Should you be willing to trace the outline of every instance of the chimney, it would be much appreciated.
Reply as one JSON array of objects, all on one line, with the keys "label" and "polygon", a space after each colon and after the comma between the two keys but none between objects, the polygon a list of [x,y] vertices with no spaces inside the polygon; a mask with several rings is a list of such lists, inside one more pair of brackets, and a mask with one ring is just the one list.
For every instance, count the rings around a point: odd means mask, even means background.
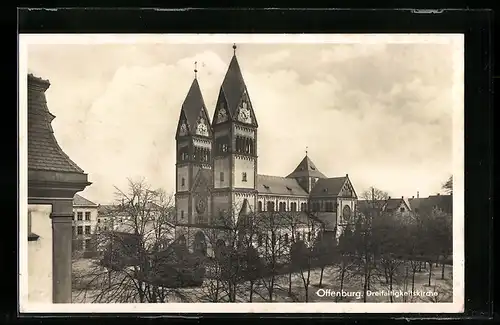
[{"label": "chimney", "polygon": [[414,196],[412,196],[412,199],[414,199]]},{"label": "chimney", "polygon": [[419,191],[417,191],[417,200],[419,197]]},{"label": "chimney", "polygon": [[388,196],[388,199],[391,199],[391,196]]},{"label": "chimney", "polygon": [[440,196],[440,193],[437,193],[437,196]]}]

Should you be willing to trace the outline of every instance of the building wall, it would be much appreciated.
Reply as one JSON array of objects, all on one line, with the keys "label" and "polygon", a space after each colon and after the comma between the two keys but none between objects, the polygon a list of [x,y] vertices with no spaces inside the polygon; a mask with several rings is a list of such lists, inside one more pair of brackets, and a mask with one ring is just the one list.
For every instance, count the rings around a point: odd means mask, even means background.
[{"label": "building wall", "polygon": [[[214,166],[213,170],[214,170],[213,178],[214,184],[214,188],[224,188],[229,187],[231,174],[230,176],[230,174],[231,170],[229,157],[218,157],[214,159]],[[225,174],[223,180],[221,180],[221,172]]]},{"label": "building wall", "polygon": [[[233,178],[233,187],[238,188],[248,188],[252,189],[255,188],[255,159],[248,157],[236,156],[234,159],[234,172],[232,176]],[[246,173],[246,181],[243,181],[243,173]]]},{"label": "building wall", "polygon": [[[355,205],[355,199],[349,198],[338,198],[338,202],[337,215],[339,216],[339,220],[336,221],[340,224],[352,223],[354,220],[354,214],[356,206]],[[343,214],[343,210],[345,206],[349,207],[351,212],[351,216],[350,220],[345,220]]]},{"label": "building wall", "polygon": [[52,209],[52,205],[28,205],[28,210],[31,214],[31,222],[32,232],[40,236],[37,240],[28,242],[28,299],[30,303],[52,303],[53,297],[52,258],[52,222],[50,216]]},{"label": "building wall", "polygon": [[[73,220],[73,234],[76,241],[81,241],[81,250],[86,250],[90,248],[86,246],[85,241],[91,239],[93,234],[95,234],[97,230],[98,220],[98,206],[91,207],[87,207],[73,206],[74,217]],[[78,235],[77,231],[79,226],[81,226],[83,231],[83,235]],[[85,229],[87,226],[90,227],[91,234],[85,234]],[[87,212],[90,213],[90,220],[85,220],[85,215]],[[78,214],[80,211],[82,214],[82,219],[80,222],[78,219]]]},{"label": "building wall", "polygon": [[189,221],[188,214],[189,200],[189,196],[187,195],[183,196],[177,195],[176,198],[176,202],[177,222],[180,223],[186,223]]},{"label": "building wall", "polygon": [[[180,166],[182,167],[177,167],[177,191],[185,191],[189,190],[190,186],[189,173],[189,167],[187,166]],[[182,179],[184,179],[184,186],[182,186]]]},{"label": "building wall", "polygon": [[[297,211],[300,211],[301,203],[308,203],[308,197],[286,196],[281,196],[266,194],[258,194],[258,201],[262,203],[263,211],[267,211],[267,206],[268,202],[274,202],[275,207],[275,211],[277,211],[279,207],[279,203],[282,202],[286,203],[287,211],[290,211],[291,203],[297,203]],[[252,211],[257,211],[256,209]]]},{"label": "building wall", "polygon": [[230,197],[228,192],[220,192],[222,193],[215,192],[217,193],[213,193],[212,197],[213,207],[213,217],[217,217],[220,212],[221,211],[225,210],[227,211],[229,209],[231,201],[231,197]]}]

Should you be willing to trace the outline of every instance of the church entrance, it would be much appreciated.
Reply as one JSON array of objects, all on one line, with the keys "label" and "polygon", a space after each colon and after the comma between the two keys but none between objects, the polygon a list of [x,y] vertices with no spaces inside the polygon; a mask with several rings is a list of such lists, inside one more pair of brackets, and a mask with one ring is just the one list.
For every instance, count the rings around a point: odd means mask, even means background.
[{"label": "church entrance", "polygon": [[193,244],[193,251],[194,253],[198,253],[204,256],[208,255],[207,254],[207,247],[206,238],[203,232],[199,231],[195,234]]}]

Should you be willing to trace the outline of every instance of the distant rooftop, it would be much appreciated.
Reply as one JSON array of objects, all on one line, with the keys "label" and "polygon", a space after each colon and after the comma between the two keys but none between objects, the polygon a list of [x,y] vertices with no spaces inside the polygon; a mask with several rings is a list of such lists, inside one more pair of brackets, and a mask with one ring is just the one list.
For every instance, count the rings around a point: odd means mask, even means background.
[{"label": "distant rooftop", "polygon": [[89,200],[78,194],[75,194],[75,195],[73,199],[73,206],[91,206],[96,207],[99,206],[95,203]]}]

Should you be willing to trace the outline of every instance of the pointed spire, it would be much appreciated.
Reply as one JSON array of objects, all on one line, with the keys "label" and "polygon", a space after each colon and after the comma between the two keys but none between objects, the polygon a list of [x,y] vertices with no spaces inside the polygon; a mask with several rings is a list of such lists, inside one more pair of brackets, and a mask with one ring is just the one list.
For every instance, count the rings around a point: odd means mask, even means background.
[{"label": "pointed spire", "polygon": [[[202,94],[196,76],[193,81],[186,97],[182,105],[182,110],[186,117],[188,125],[192,132],[195,127],[196,129],[197,121],[201,111],[204,111],[205,118],[208,125],[210,123],[208,115]],[[194,72],[197,72],[196,68]]]},{"label": "pointed spire", "polygon": [[307,152],[306,151],[306,155],[291,174],[286,177],[290,178],[307,177],[311,177],[326,178],[326,176],[319,171],[314,164],[311,159],[307,156]]},{"label": "pointed spire", "polygon": [[243,201],[242,207],[241,208],[239,214],[240,217],[249,216],[252,212],[250,205],[247,199],[245,198]]},{"label": "pointed spire", "polygon": [[[246,87],[239,64],[236,55],[233,55],[224,79],[222,85],[222,90],[225,96],[227,103],[228,110],[232,113],[235,112],[243,94],[246,90]],[[235,44],[233,48],[235,51]]]}]

